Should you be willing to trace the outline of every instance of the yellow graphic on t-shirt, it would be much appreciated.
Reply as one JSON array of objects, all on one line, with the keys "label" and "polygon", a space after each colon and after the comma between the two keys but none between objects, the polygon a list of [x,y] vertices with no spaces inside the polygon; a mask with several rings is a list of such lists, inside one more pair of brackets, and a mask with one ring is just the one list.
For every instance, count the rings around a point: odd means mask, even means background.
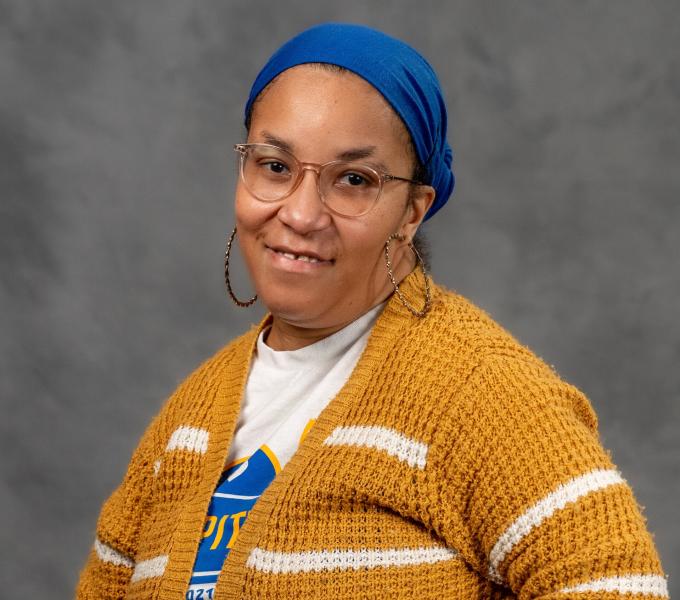
[{"label": "yellow graphic on t-shirt", "polygon": [[271,449],[264,443],[260,448],[266,455],[269,459],[271,463],[275,470],[275,473],[278,474],[281,470],[281,466],[278,459]]},{"label": "yellow graphic on t-shirt", "polygon": [[299,445],[302,443],[306,436],[309,431],[312,427],[315,422],[315,419],[310,419],[304,429],[300,437],[298,444]]}]

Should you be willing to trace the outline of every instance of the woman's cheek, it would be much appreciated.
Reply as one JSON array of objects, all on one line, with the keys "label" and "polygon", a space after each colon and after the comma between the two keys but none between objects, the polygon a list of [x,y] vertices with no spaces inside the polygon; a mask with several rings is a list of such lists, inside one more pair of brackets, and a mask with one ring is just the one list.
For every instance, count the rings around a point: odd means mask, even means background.
[{"label": "woman's cheek", "polygon": [[251,230],[256,228],[267,220],[267,213],[272,211],[273,207],[254,199],[240,186],[238,185],[235,198],[235,215],[237,224],[240,228]]}]

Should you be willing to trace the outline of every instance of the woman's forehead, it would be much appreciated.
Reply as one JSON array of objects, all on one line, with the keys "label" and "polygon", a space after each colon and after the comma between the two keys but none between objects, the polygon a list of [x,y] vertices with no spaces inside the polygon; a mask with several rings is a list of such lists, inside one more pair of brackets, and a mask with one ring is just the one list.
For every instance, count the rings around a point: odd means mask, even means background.
[{"label": "woman's forehead", "polygon": [[262,91],[256,99],[254,105],[260,102],[274,90],[280,94],[284,90],[289,93],[295,91],[308,94],[312,93],[320,87],[328,86],[334,83],[344,88],[351,88],[353,93],[368,97],[373,97],[378,101],[383,103],[385,107],[390,108],[388,103],[379,91],[362,77],[347,69],[324,63],[307,63],[288,68],[276,76]]},{"label": "woman's forehead", "polygon": [[271,142],[273,137],[284,142],[295,152],[295,146],[311,144],[316,141],[333,139],[335,147],[386,147],[385,151],[402,150],[408,142],[408,134],[401,120],[381,94],[369,83],[354,73],[347,71],[328,70],[319,65],[310,64],[296,66],[281,73],[262,93],[253,107],[249,139]]}]

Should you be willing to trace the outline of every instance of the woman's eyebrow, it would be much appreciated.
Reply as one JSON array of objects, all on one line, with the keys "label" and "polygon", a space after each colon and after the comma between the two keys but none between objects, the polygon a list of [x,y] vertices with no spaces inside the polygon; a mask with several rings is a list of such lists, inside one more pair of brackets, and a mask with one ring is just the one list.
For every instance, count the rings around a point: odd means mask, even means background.
[{"label": "woman's eyebrow", "polygon": [[278,147],[288,152],[293,153],[293,149],[292,145],[281,139],[266,131],[262,131],[261,135],[267,143]]},{"label": "woman's eyebrow", "polygon": [[367,158],[372,156],[376,148],[375,146],[369,146],[365,147],[361,147],[349,149],[342,152],[337,155],[337,158],[341,160],[359,160]]},{"label": "woman's eyebrow", "polygon": [[[351,161],[360,160],[373,157],[376,147],[377,146],[367,146],[365,147],[355,148],[346,150],[338,154],[337,157],[340,160]],[[373,159],[369,164],[378,170],[388,174],[389,170],[383,162]]]},{"label": "woman's eyebrow", "polygon": [[[336,160],[353,161],[360,160],[372,157],[376,149],[376,146],[367,146],[348,149],[341,152],[336,155]],[[293,145],[267,131],[262,131],[260,134],[266,143],[280,147],[282,149],[294,154]],[[390,171],[383,162],[374,160],[369,163],[377,169],[386,173]]]}]

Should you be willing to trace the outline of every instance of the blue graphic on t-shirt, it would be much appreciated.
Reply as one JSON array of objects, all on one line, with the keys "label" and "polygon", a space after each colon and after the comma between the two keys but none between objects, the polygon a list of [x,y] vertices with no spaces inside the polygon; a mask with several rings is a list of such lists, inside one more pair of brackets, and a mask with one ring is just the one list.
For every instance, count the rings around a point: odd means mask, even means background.
[{"label": "blue graphic on t-shirt", "polygon": [[212,600],[215,585],[225,559],[234,543],[242,525],[245,521],[250,510],[257,500],[274,478],[278,469],[278,461],[269,448],[263,446],[257,450],[246,460],[233,465],[225,470],[213,495],[209,507],[205,527],[196,558],[193,572],[185,600]]}]

